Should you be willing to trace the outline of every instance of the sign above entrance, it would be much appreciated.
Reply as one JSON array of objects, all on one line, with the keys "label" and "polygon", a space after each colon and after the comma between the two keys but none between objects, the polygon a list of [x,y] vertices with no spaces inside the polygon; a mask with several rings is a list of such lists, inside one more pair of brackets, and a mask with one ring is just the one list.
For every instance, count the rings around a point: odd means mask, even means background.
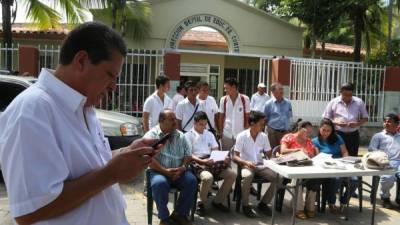
[{"label": "sign above entrance", "polygon": [[201,26],[205,26],[213,28],[220,32],[224,36],[228,43],[229,48],[229,52],[240,53],[240,45],[238,35],[230,24],[221,18],[213,15],[207,14],[197,14],[186,18],[176,25],[172,31],[169,34],[166,45],[167,49],[176,49],[182,37],[186,32],[195,27]]}]

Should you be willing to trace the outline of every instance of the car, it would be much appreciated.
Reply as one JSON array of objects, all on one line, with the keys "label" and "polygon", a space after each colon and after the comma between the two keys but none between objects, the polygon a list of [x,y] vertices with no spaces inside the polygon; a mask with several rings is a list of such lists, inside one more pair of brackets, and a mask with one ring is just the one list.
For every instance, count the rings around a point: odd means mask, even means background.
[{"label": "car", "polygon": [[[141,137],[143,134],[143,130],[141,122],[138,118],[128,115],[113,111],[109,111],[100,109],[96,109],[96,113],[97,117],[100,121],[105,135],[108,139],[110,144],[111,149],[115,150],[128,145],[134,140]],[[17,95],[36,82],[38,78],[32,77],[28,77],[8,75],[0,75],[0,115]]]}]

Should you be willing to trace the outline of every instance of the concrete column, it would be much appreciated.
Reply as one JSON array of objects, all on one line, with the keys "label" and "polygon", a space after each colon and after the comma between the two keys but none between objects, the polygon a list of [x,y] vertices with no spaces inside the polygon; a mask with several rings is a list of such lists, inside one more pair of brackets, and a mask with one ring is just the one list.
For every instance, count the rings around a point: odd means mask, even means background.
[{"label": "concrete column", "polygon": [[272,62],[272,83],[277,82],[281,83],[283,85],[284,89],[284,93],[286,98],[289,98],[290,82],[290,72],[291,62],[289,59],[283,58],[279,58],[281,59],[273,59]]},{"label": "concrete column", "polygon": [[394,113],[398,114],[400,111],[400,67],[387,67],[386,69],[386,73],[384,85],[384,114],[383,116],[389,113]]},{"label": "concrete column", "polygon": [[38,48],[34,46],[24,45],[20,45],[19,48],[19,66],[18,70],[20,75],[25,75],[29,74],[29,75],[37,77],[39,74],[39,52]]},{"label": "concrete column", "polygon": [[179,86],[180,82],[180,63],[181,61],[180,54],[176,52],[169,52],[164,55],[164,73],[170,80],[171,88],[168,94],[171,98],[176,92],[176,87]]}]

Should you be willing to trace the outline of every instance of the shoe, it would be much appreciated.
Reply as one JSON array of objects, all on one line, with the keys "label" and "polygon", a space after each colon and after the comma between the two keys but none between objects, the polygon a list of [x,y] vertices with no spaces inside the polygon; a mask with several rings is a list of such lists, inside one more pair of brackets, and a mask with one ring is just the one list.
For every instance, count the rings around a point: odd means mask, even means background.
[{"label": "shoe", "polygon": [[214,207],[221,211],[222,212],[227,213],[231,210],[230,209],[221,203],[217,203],[213,201],[212,203],[213,207]]},{"label": "shoe", "polygon": [[197,207],[196,212],[199,216],[204,217],[205,213],[205,207],[203,203],[199,203]]},{"label": "shoe", "polygon": [[307,211],[306,214],[307,217],[310,218],[315,218],[316,213],[314,212],[316,211]]},{"label": "shoe", "polygon": [[254,196],[257,196],[258,194],[257,190],[252,186],[251,186],[250,190],[250,194]]},{"label": "shoe", "polygon": [[174,212],[171,216],[171,219],[178,225],[193,225],[193,223],[185,216],[179,215],[175,213]]},{"label": "shoe", "polygon": [[244,206],[242,207],[243,213],[244,215],[249,218],[253,218],[257,217],[257,215],[255,211],[249,206]]},{"label": "shoe", "polygon": [[300,210],[302,211],[297,211],[295,215],[296,217],[297,218],[302,220],[306,220],[307,218],[307,216],[304,211]]},{"label": "shoe", "polygon": [[393,209],[394,207],[390,200],[390,198],[382,198],[381,201],[381,206],[384,208],[389,209]]},{"label": "shoe", "polygon": [[338,214],[340,211],[339,207],[338,207],[334,205],[329,205],[329,212],[333,214]]},{"label": "shoe", "polygon": [[176,223],[172,218],[168,217],[169,218],[160,221],[159,225],[180,225]]},{"label": "shoe", "polygon": [[268,205],[262,202],[260,202],[257,207],[259,211],[260,210],[263,213],[268,216],[272,216],[272,211],[268,206]]}]

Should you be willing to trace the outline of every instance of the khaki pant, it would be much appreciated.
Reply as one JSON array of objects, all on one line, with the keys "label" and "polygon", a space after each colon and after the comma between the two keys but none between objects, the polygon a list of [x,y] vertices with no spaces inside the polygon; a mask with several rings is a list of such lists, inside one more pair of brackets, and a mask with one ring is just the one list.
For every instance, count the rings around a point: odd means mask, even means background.
[{"label": "khaki pant", "polygon": [[230,151],[234,145],[235,143],[235,139],[232,137],[223,136],[221,139],[221,146],[223,151]]},{"label": "khaki pant", "polygon": [[249,198],[250,190],[254,176],[269,180],[271,183],[270,182],[270,187],[268,189],[264,194],[261,201],[266,204],[270,203],[273,197],[275,192],[275,188],[273,188],[277,185],[273,185],[277,182],[281,182],[281,179],[277,180],[277,174],[268,168],[257,169],[253,170],[248,168],[243,168],[241,172],[242,176],[242,205],[244,206],[248,206],[249,204]]},{"label": "khaki pant", "polygon": [[[296,211],[302,211],[305,209],[306,211],[313,212],[315,211],[316,191],[307,190],[306,192],[305,201],[303,199],[303,187],[300,185],[298,188],[298,194],[296,202]],[[292,180],[292,182],[294,181],[296,180]]]},{"label": "khaki pant", "polygon": [[[216,196],[214,200],[215,203],[223,203],[230,192],[230,191],[235,180],[237,175],[231,168],[224,169],[219,175],[220,178],[223,178],[223,183]],[[200,201],[201,203],[205,203],[207,199],[209,191],[211,190],[212,184],[214,180],[213,174],[208,171],[202,171],[200,174],[200,178],[201,182],[200,187]]]},{"label": "khaki pant", "polygon": [[277,146],[280,145],[280,142],[283,136],[289,132],[281,132],[273,129],[269,127],[268,126],[267,130],[269,141],[272,149]]}]

